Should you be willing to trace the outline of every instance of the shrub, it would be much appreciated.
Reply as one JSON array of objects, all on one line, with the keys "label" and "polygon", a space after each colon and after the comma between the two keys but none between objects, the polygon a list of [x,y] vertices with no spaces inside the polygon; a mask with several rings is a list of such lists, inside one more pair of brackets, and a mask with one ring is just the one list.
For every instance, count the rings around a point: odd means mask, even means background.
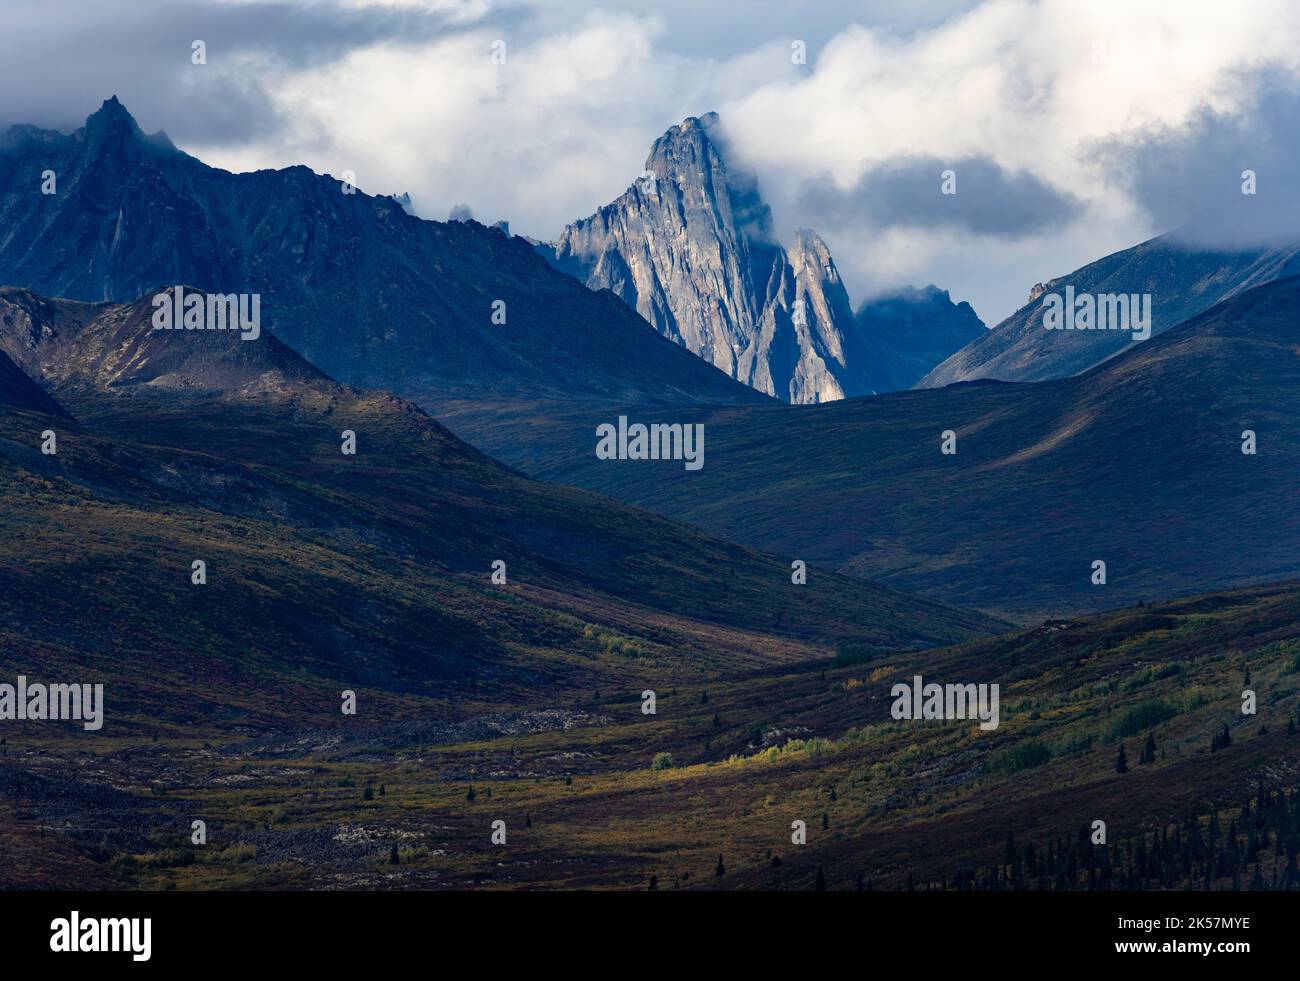
[{"label": "shrub", "polygon": [[1011,774],[1038,766],[1048,761],[1051,757],[1051,753],[1047,746],[1034,740],[1025,740],[994,752],[990,757],[988,764],[989,771],[1001,774]]}]

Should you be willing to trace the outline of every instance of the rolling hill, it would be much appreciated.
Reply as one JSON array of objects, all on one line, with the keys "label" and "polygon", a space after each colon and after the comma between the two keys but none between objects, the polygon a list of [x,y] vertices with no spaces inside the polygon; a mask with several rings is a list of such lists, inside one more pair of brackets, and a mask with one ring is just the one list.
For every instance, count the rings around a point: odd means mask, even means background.
[{"label": "rolling hill", "polygon": [[[740,665],[760,666],[850,641],[889,646],[946,643],[1000,626],[986,617],[845,577],[833,589],[797,590],[787,561],[713,540],[689,527],[577,490],[552,487],[523,478],[461,442],[410,402],[334,382],[266,333],[250,342],[231,332],[152,331],[149,303],[87,305],[0,291],[0,347],[57,395],[73,419],[9,410],[0,420],[4,544],[0,562],[7,663],[109,676],[131,727],[143,719],[313,717],[330,710],[340,688],[366,686],[393,712],[402,692],[459,700],[443,706],[452,716],[490,695],[497,706],[578,686],[703,676]],[[46,427],[58,433],[58,454],[46,457],[35,449]],[[191,582],[193,561],[206,562],[206,584]],[[345,430],[354,434],[356,453],[344,454]],[[492,581],[496,561],[504,563],[505,582]]]},{"label": "rolling hill", "polygon": [[[546,480],[576,484],[692,522],[713,534],[962,604],[1027,617],[1134,604],[1139,601],[1293,575],[1300,570],[1300,520],[1291,504],[1300,486],[1300,279],[1290,278],[1247,291],[1077,377],[1036,384],[970,383],[811,407],[738,407],[678,412],[674,419],[704,424],[708,463],[695,474],[661,462],[613,466],[593,454],[594,426],[622,414],[637,418],[635,405],[578,411],[504,408],[491,428],[449,406],[443,416],[448,425],[499,458]],[[1093,562],[1106,562],[1106,584],[1092,583]],[[941,453],[943,432],[956,434],[956,454]],[[1242,453],[1245,430],[1256,433],[1257,453]]]}]

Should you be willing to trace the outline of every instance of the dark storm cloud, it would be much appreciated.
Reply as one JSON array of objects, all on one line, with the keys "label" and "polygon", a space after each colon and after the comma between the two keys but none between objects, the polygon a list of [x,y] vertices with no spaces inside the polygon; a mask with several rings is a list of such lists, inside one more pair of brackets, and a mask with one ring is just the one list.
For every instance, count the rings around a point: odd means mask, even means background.
[{"label": "dark storm cloud", "polygon": [[[178,141],[239,143],[279,129],[266,89],[275,79],[244,76],[234,69],[233,56],[257,54],[290,69],[333,61],[352,49],[383,41],[418,43],[461,30],[446,14],[399,8],[342,9],[332,4],[268,0],[264,2],[234,3],[205,0],[52,0],[48,2],[7,4],[0,12],[0,127],[21,121],[66,131],[74,129],[110,95],[117,94],[146,130],[164,129]],[[207,44],[207,65],[191,65],[191,43],[198,38]]]},{"label": "dark storm cloud", "polygon": [[[1097,146],[1091,156],[1114,182],[1129,188],[1136,202],[1149,214],[1157,226],[1197,245],[1226,248],[1264,247],[1300,239],[1300,95],[1291,81],[1274,78],[1256,78],[1259,99],[1251,108],[1228,117],[1203,108],[1184,127],[1153,129],[1138,138]],[[1242,194],[1244,170],[1256,174],[1256,194]]]},{"label": "dark storm cloud", "polygon": [[[1057,229],[1079,211],[1079,202],[1029,174],[1008,172],[987,158],[975,157],[952,161],[924,158],[894,160],[866,172],[853,188],[842,191],[828,180],[805,183],[798,196],[798,203],[803,219],[819,227],[842,227],[948,229],[1007,239]],[[942,193],[944,171],[954,171],[956,194]]]}]

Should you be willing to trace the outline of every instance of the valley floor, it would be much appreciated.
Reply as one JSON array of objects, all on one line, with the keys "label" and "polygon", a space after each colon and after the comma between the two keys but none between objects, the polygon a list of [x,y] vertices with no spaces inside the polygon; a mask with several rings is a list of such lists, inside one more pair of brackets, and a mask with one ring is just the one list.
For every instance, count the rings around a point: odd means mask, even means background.
[{"label": "valley floor", "polygon": [[[658,689],[654,716],[643,714],[641,690],[610,690],[523,710],[513,708],[454,724],[423,716],[366,728],[260,727],[234,739],[228,732],[167,739],[51,736],[49,728],[9,728],[0,763],[0,833],[7,888],[261,889],[937,889],[1299,889],[1300,788],[1300,588],[1286,585],[1196,598],[944,648],[804,662]],[[935,682],[1002,679],[1001,725],[989,733],[968,722],[908,722],[891,718],[891,686],[918,673]],[[1241,712],[1245,689],[1257,693],[1257,714]],[[191,844],[195,820],[206,822],[206,844]],[[806,845],[791,842],[795,821],[806,823]],[[1106,845],[1095,844],[1096,820],[1105,822]],[[1128,772],[1116,772],[1122,746]]]}]

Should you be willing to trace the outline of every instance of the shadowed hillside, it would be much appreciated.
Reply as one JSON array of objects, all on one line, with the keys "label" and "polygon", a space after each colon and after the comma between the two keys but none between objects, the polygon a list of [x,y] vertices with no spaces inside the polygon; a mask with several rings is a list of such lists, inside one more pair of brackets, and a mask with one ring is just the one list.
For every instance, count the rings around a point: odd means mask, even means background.
[{"label": "shadowed hillside", "polygon": [[996,326],[933,367],[915,387],[934,388],[969,380],[1036,381],[1067,377],[1089,369],[1133,344],[1132,332],[1115,330],[1047,331],[1043,324],[1043,293],[1062,293],[1070,285],[1077,294],[1151,294],[1152,332],[1157,335],[1241,292],[1300,272],[1300,249],[1294,246],[1251,251],[1207,251],[1182,241],[1172,233],[1105,257],[1034,288],[1030,301]]},{"label": "shadowed hillside", "polygon": [[[0,350],[12,350],[66,402],[76,421],[12,411],[0,420],[5,539],[0,569],[9,655],[17,664],[113,673],[120,708],[148,706],[150,717],[180,721],[204,705],[220,719],[324,713],[347,683],[395,692],[490,694],[499,703],[614,679],[695,676],[802,656],[846,639],[884,645],[940,644],[997,627],[989,618],[847,578],[834,589],[800,590],[791,584],[789,562],[715,541],[693,529],[581,491],[546,486],[523,478],[468,447],[407,401],[337,384],[267,335],[248,342],[231,332],[151,331],[148,304],[84,307],[4,291]],[[46,427],[58,432],[57,455],[36,452]],[[288,686],[326,700],[275,702]],[[206,562],[206,585],[190,582],[194,560]],[[491,582],[494,561],[503,561],[507,582]],[[355,437],[356,455],[341,453],[347,430]]]},{"label": "shadowed hillside", "polygon": [[[809,407],[768,407],[683,411],[676,416],[705,424],[707,464],[697,474],[656,462],[612,466],[594,457],[594,425],[637,408],[611,407],[585,412],[503,406],[492,426],[482,424],[473,406],[449,405],[441,414],[450,427],[508,462],[550,480],[577,484],[690,521],[720,536],[978,608],[1037,615],[1104,607],[1294,574],[1300,567],[1300,521],[1293,506],[1300,464],[1300,281],[1293,278],[1250,290],[1076,378],[1030,385],[980,383]],[[1107,563],[1106,585],[1092,584],[1092,562]],[[941,434],[956,433],[956,455],[941,454]],[[1258,454],[1242,454],[1245,430],[1256,432]]]}]

